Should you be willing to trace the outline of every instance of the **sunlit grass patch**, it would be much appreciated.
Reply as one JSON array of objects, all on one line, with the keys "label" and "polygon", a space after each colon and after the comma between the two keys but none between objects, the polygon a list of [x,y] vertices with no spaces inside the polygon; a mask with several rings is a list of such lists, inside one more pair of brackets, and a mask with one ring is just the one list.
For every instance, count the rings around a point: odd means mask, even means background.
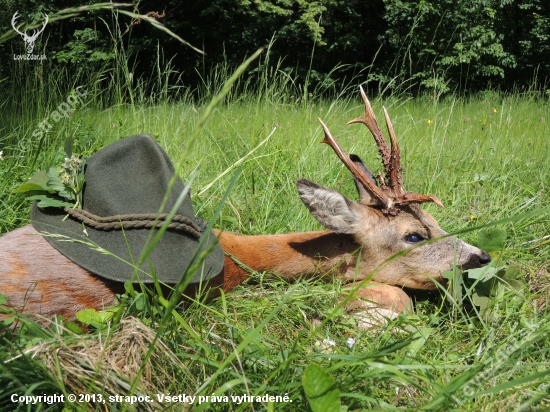
[{"label": "sunlit grass patch", "polygon": [[[550,408],[546,395],[548,311],[546,304],[550,243],[548,239],[549,215],[543,213],[498,226],[508,234],[498,258],[503,264],[517,267],[520,275],[532,283],[518,300],[504,294],[494,318],[484,323],[467,304],[457,311],[436,293],[428,299],[418,299],[414,314],[403,315],[377,330],[359,330],[357,321],[339,306],[340,282],[303,279],[292,284],[265,274],[255,274],[249,283],[209,303],[201,300],[166,318],[161,339],[165,346],[158,347],[145,377],[160,379],[160,371],[175,374],[162,386],[150,386],[147,391],[194,392],[243,395],[289,394],[293,404],[254,404],[255,410],[309,410],[308,392],[303,389],[304,370],[314,362],[333,379],[340,392],[340,401],[350,409],[385,408],[491,410],[530,404]],[[270,234],[321,229],[297,197],[295,182],[301,176],[338,190],[350,198],[356,197],[351,176],[328,147],[318,144],[323,135],[316,117],[321,117],[347,152],[359,154],[374,173],[382,169],[376,147],[365,127],[344,124],[364,111],[355,91],[350,91],[347,99],[302,101],[288,96],[279,99],[272,88],[260,96],[251,92],[217,107],[191,148],[189,139],[205,106],[190,99],[131,107],[122,105],[104,109],[88,105],[57,125],[37,153],[37,142],[30,137],[37,118],[24,116],[16,129],[12,123],[3,125],[0,168],[0,225],[2,233],[26,222],[29,206],[12,190],[37,170],[53,163],[67,135],[74,135],[76,150],[88,156],[109,142],[137,133],[150,133],[168,152],[172,159],[182,159],[182,178],[199,168],[192,192],[197,213],[207,219],[212,216],[234,174],[219,175],[240,161],[242,173],[215,223],[218,228],[244,234]],[[473,229],[460,236],[469,243],[478,243],[477,226],[549,206],[549,109],[545,100],[516,95],[487,94],[467,100],[450,98],[438,101],[391,97],[372,100],[377,117],[382,118],[382,105],[387,106],[401,145],[405,189],[437,195],[447,207],[425,206],[448,232]],[[107,326],[83,337],[65,333],[61,336],[33,324],[2,336],[3,362],[11,359],[32,347],[41,360],[26,372],[16,360],[2,364],[1,382],[10,382],[0,401],[7,405],[10,391],[69,391],[63,374],[69,365],[55,360],[55,348],[65,348],[75,361],[82,341],[105,348],[125,336],[125,323],[106,337]],[[107,395],[133,384],[133,373],[103,365],[87,379],[74,377],[75,390],[94,390]],[[139,344],[147,346],[165,314],[162,305],[126,305],[122,322],[133,320]],[[203,404],[212,410],[246,410],[251,404]],[[119,386],[109,387],[109,371],[118,373]],[[276,131],[260,146],[278,124]]]}]

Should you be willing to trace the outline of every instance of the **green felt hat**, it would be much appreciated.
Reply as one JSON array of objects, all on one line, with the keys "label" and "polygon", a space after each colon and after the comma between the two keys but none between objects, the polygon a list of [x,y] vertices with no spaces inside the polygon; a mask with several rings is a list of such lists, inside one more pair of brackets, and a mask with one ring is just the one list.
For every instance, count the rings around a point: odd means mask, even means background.
[{"label": "green felt hat", "polygon": [[[102,149],[86,160],[85,183],[82,193],[82,210],[74,209],[76,215],[63,220],[68,213],[62,209],[52,207],[40,208],[34,203],[31,214],[32,223],[38,231],[61,235],[57,237],[46,236],[47,240],[61,253],[83,268],[106,279],[123,282],[130,281],[135,268],[126,262],[137,262],[152,228],[147,228],[155,219],[168,189],[169,182],[175,173],[173,165],[165,152],[149,135],[136,135],[121,140]],[[203,265],[193,276],[191,284],[219,275],[223,269],[223,250],[217,242],[215,235],[210,231],[205,231],[205,224],[195,217],[190,196],[188,194],[179,207],[170,227],[150,254],[147,261],[142,264],[139,279],[144,283],[152,283],[154,279],[150,275],[153,270],[160,281],[170,284],[177,283],[188,267],[201,240],[205,239],[201,251],[212,248]],[[163,212],[169,213],[185,186],[178,177]],[[102,253],[90,247],[89,242],[93,242],[113,255]],[[83,220],[88,235],[83,234]],[[125,222],[121,231],[121,220]]]}]

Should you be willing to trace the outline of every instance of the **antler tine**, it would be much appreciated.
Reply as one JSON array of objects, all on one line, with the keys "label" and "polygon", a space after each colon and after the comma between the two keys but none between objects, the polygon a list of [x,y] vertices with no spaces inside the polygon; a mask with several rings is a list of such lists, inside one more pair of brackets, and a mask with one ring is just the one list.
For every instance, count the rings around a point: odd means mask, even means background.
[{"label": "antler tine", "polygon": [[34,29],[33,32],[32,36],[29,37],[33,40],[36,40],[38,37],[44,30],[49,20],[48,15],[44,13],[45,19],[45,21],[41,29]]},{"label": "antler tine", "polygon": [[396,196],[400,196],[404,194],[403,183],[400,166],[400,150],[398,142],[390,119],[387,111],[385,107],[383,107],[388,132],[390,136],[391,148],[390,163],[390,167],[388,175],[389,184],[391,189]]},{"label": "antler tine", "polygon": [[433,202],[442,207],[445,207],[440,200],[435,196],[431,195],[424,195],[416,193],[404,193],[403,183],[400,166],[400,149],[395,132],[387,111],[385,107],[383,107],[384,113],[389,135],[390,135],[391,147],[390,170],[388,177],[389,181],[389,185],[394,194],[396,205],[405,205],[415,203],[420,203]]},{"label": "antler tine", "polygon": [[25,35],[26,34],[21,32],[17,29],[16,25],[16,22],[18,14],[18,11],[15,11],[17,12],[13,15],[11,23],[12,23],[12,26],[15,32],[21,35]]},{"label": "antler tine", "polygon": [[347,124],[362,123],[367,126],[374,138],[379,149],[379,153],[381,157],[388,180],[390,176],[391,165],[390,161],[391,153],[387,143],[379,126],[377,120],[370,103],[361,85],[360,90],[365,106],[365,114],[362,116],[348,122]]},{"label": "antler tine", "polygon": [[437,196],[433,195],[426,195],[415,193],[405,193],[395,200],[395,204],[399,206],[404,205],[414,204],[418,204],[430,202],[434,202],[439,206],[444,208],[443,204]]},{"label": "antler tine", "polygon": [[349,170],[355,178],[359,180],[362,185],[388,210],[392,208],[393,200],[374,183],[353,163],[349,157],[341,148],[332,136],[328,128],[320,118],[318,119],[324,131],[325,137],[321,142],[329,145],[335,152],[340,159]]},{"label": "antler tine", "polygon": [[49,21],[49,18],[47,14],[45,13],[44,12],[45,21],[42,27],[39,31],[38,34],[41,34],[44,30]]},{"label": "antler tine", "polygon": [[[45,12],[44,15],[45,21],[41,29],[34,29],[33,32],[32,36],[28,36],[30,38],[34,40],[43,32],[46,26],[49,21],[49,17]],[[18,30],[16,26],[16,22],[18,15],[18,11],[15,11],[17,12],[13,15],[11,23],[13,28],[15,32],[23,36],[27,36],[27,34],[22,32]]]},{"label": "antler tine", "polygon": [[444,207],[442,203],[436,196],[413,193],[405,193],[403,186],[403,181],[400,166],[400,149],[394,129],[386,109],[384,107],[384,113],[391,144],[391,151],[379,126],[369,101],[361,85],[360,90],[365,106],[365,114],[348,122],[347,124],[358,123],[362,123],[367,126],[376,141],[386,174],[388,187],[387,189],[382,175],[379,173],[379,179],[382,186],[390,195],[381,190],[389,201],[382,202],[386,205],[386,212],[393,215],[399,212],[397,207],[412,204],[416,204],[428,202],[433,202],[442,207]]}]

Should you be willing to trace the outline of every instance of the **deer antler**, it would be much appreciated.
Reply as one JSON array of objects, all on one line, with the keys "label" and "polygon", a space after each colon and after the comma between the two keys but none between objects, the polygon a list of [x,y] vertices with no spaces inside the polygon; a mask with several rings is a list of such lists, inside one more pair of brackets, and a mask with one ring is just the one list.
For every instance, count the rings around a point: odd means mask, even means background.
[{"label": "deer antler", "polygon": [[14,31],[21,35],[23,39],[27,45],[27,51],[30,55],[34,48],[34,44],[39,35],[43,32],[49,20],[48,15],[44,13],[45,21],[41,29],[37,29],[33,30],[33,34],[30,36],[25,33],[27,32],[22,32],[18,30],[16,26],[16,22],[18,15],[18,11],[13,15],[11,22]]},{"label": "deer antler", "polygon": [[347,123],[363,123],[371,132],[377,144],[386,174],[387,184],[379,173],[379,178],[382,188],[374,184],[351,160],[334,139],[325,124],[319,119],[325,133],[325,138],[322,142],[330,145],[347,168],[351,171],[353,175],[375,199],[376,204],[383,207],[382,211],[387,214],[396,215],[399,211],[400,206],[417,203],[433,202],[444,208],[440,200],[436,196],[404,192],[400,164],[400,151],[398,143],[393,127],[386,109],[384,108],[385,119],[390,137],[391,149],[389,148],[386,140],[379,126],[369,101],[364,91],[360,85],[361,94],[365,105],[365,114]]},{"label": "deer antler", "polygon": [[378,123],[369,101],[361,85],[360,90],[365,106],[365,114],[348,122],[347,124],[362,123],[366,125],[373,135],[378,146],[380,155],[383,163],[389,185],[394,194],[397,196],[404,194],[402,183],[402,178],[400,168],[400,150],[395,133],[387,112],[384,107],[385,119],[390,136],[391,146],[391,152],[381,130]]},{"label": "deer antler", "polygon": [[44,13],[45,21],[41,29],[39,30],[34,30],[33,33],[34,34],[30,37],[34,40],[36,40],[38,36],[39,35],[43,32],[49,20],[48,15]]},{"label": "deer antler", "polygon": [[21,32],[17,29],[16,24],[17,17],[18,15],[18,11],[16,11],[16,12],[13,16],[11,21],[12,25],[13,28],[15,32],[16,32],[22,36],[26,36],[26,33]]},{"label": "deer antler", "polygon": [[318,119],[324,130],[325,134],[325,138],[320,142],[328,144],[332,148],[343,163],[368,191],[381,203],[387,208],[390,208],[392,204],[392,200],[370,179],[360,170],[350,158],[341,148],[332,136],[328,128],[320,118]]}]

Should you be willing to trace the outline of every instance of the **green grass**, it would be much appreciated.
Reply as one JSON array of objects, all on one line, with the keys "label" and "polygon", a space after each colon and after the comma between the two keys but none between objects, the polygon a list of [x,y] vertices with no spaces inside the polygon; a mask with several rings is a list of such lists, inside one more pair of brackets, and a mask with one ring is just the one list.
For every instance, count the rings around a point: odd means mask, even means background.
[{"label": "green grass", "polygon": [[[417,302],[414,314],[406,315],[377,330],[361,331],[338,305],[339,283],[304,280],[291,284],[264,274],[255,274],[251,282],[212,302],[195,302],[177,316],[169,315],[159,337],[167,346],[150,361],[153,368],[147,393],[263,395],[290,395],[292,404],[201,404],[209,410],[310,410],[301,383],[307,365],[317,363],[334,378],[344,404],[351,410],[408,408],[412,410],[521,410],[550,408],[546,378],[550,323],[547,307],[550,215],[543,213],[500,226],[508,232],[507,246],[499,256],[504,264],[517,266],[530,287],[519,300],[505,295],[492,320],[483,324],[467,306],[459,312],[436,293]],[[18,116],[6,111],[0,126],[0,149],[5,153],[0,165],[0,234],[27,223],[30,205],[12,191],[36,170],[58,161],[66,135],[75,136],[76,151],[87,155],[113,141],[135,133],[150,133],[182,168],[182,178],[199,168],[192,192],[197,214],[208,219],[213,215],[230,182],[236,163],[241,162],[243,171],[214,226],[243,234],[269,234],[321,229],[296,195],[295,180],[302,176],[356,198],[351,176],[328,146],[318,144],[323,135],[316,117],[322,118],[347,153],[358,153],[374,172],[382,169],[375,144],[363,125],[345,126],[345,122],[361,114],[363,107],[355,89],[332,101],[314,97],[304,102],[302,89],[286,78],[266,75],[257,92],[245,78],[237,85],[226,103],[217,106],[195,142],[189,140],[207,103],[194,104],[190,93],[181,95],[181,100],[141,101],[139,105],[98,105],[102,92],[91,88],[85,104],[69,118],[59,121],[40,147],[31,132],[66,97],[61,90],[40,111],[25,110]],[[478,226],[549,206],[550,174],[550,112],[547,101],[534,96],[488,93],[466,100],[449,98],[437,101],[391,97],[371,100],[378,118],[382,120],[382,105],[387,107],[400,141],[406,190],[437,195],[447,207],[424,205],[449,233],[471,228],[461,238],[475,244]],[[24,348],[38,345],[36,360],[17,359],[0,366],[0,382],[9,382],[0,396],[0,407],[11,408],[10,391],[32,394],[69,392],[64,367],[83,338],[67,333],[59,334],[31,325],[1,336],[1,360],[12,359]],[[105,367],[90,378],[77,374],[88,393],[127,393],[123,381],[131,385],[136,371],[131,369],[111,385]],[[164,309],[157,299],[150,304],[134,296],[123,317],[134,316],[156,331]],[[222,69],[205,82],[199,101],[206,103],[227,75]],[[109,329],[84,336],[90,347],[109,338]],[[259,146],[277,124],[278,128],[264,145]],[[485,395],[473,398],[463,395],[485,391]],[[162,370],[170,379],[154,378]],[[323,342],[324,338],[334,340],[336,347]],[[356,341],[351,349],[346,342],[350,337]]]}]

